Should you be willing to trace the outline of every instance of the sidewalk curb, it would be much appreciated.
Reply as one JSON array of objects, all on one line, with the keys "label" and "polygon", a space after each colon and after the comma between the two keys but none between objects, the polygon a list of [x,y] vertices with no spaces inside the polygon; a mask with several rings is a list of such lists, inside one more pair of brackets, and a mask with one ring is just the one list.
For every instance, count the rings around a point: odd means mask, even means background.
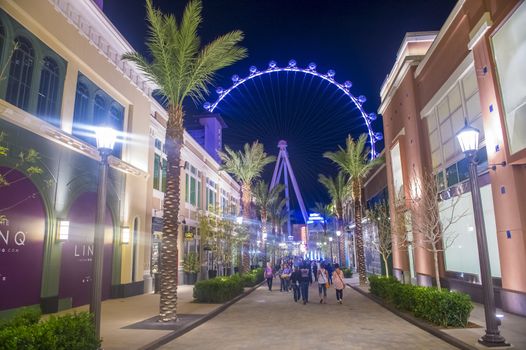
[{"label": "sidewalk curb", "polygon": [[181,336],[188,332],[213,318],[221,313],[237,302],[250,294],[262,285],[266,281],[264,280],[250,289],[223,304],[216,309],[197,320],[178,330],[174,331],[155,340],[139,348],[138,350],[152,350],[156,349]]},{"label": "sidewalk curb", "polygon": [[399,317],[418,327],[427,332],[456,347],[463,350],[481,350],[474,346],[468,344],[448,334],[443,332],[432,326],[418,319],[407,314],[403,313],[367,292],[366,292],[355,286],[348,284],[346,285],[361,294],[380,305]]}]

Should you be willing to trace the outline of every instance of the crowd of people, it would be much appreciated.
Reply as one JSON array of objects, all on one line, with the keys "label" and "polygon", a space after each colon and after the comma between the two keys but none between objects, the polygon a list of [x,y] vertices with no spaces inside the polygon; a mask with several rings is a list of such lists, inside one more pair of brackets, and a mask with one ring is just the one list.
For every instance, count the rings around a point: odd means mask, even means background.
[{"label": "crowd of people", "polygon": [[319,304],[326,304],[327,298],[327,291],[331,286],[335,289],[336,299],[339,304],[343,304],[343,291],[346,286],[344,280],[344,273],[340,268],[339,264],[334,264],[328,261],[311,261],[290,257],[282,259],[281,264],[273,267],[268,262],[264,272],[267,283],[268,290],[272,291],[274,277],[278,277],[280,281],[280,292],[288,292],[292,289],[294,302],[302,301],[305,306],[309,301],[309,289],[312,284],[318,285]]}]

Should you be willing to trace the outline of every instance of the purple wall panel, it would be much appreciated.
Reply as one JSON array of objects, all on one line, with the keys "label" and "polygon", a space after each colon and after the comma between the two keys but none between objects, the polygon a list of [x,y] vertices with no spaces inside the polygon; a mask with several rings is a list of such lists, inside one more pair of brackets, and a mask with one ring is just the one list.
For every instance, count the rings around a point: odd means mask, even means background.
[{"label": "purple wall panel", "polygon": [[10,309],[27,305],[39,304],[40,298],[44,239],[46,228],[46,214],[42,199],[35,185],[19,171],[0,166],[0,173],[5,175],[11,185],[0,187],[0,217],[0,241],[0,310]]},{"label": "purple wall panel", "polygon": [[[92,279],[93,244],[96,213],[97,193],[84,193],[76,199],[69,211],[68,219],[70,222],[69,239],[62,243],[62,250],[59,295],[60,298],[72,298],[72,307],[88,304],[90,300]],[[109,210],[107,207],[105,217],[105,234],[102,299],[106,299],[110,298],[113,248],[113,221]]]}]

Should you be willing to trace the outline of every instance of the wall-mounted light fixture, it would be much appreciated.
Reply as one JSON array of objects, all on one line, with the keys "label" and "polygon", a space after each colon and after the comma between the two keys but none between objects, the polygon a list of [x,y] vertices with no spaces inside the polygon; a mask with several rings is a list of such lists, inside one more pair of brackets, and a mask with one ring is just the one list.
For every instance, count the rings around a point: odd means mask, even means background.
[{"label": "wall-mounted light fixture", "polygon": [[130,240],[130,228],[128,227],[122,227],[121,236],[121,243],[124,244],[129,244]]},{"label": "wall-mounted light fixture", "polygon": [[59,219],[57,223],[57,239],[60,241],[64,241],[68,240],[69,236],[69,231],[70,221],[66,220],[63,220]]}]

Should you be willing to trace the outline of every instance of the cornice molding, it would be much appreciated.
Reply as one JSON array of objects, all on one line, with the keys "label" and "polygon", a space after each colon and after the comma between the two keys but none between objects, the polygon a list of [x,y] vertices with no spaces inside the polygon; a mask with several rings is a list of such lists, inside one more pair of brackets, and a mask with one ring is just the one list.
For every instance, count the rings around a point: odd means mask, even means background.
[{"label": "cornice molding", "polygon": [[152,92],[156,87],[137,66],[129,62],[121,60],[121,56],[125,53],[135,51],[134,49],[97,6],[92,0],[48,0],[58,12],[65,16],[68,22],[77,28],[78,32],[88,40],[90,44],[97,48],[100,54],[106,57],[109,62],[114,65],[119,72],[146,96],[150,98]]}]

